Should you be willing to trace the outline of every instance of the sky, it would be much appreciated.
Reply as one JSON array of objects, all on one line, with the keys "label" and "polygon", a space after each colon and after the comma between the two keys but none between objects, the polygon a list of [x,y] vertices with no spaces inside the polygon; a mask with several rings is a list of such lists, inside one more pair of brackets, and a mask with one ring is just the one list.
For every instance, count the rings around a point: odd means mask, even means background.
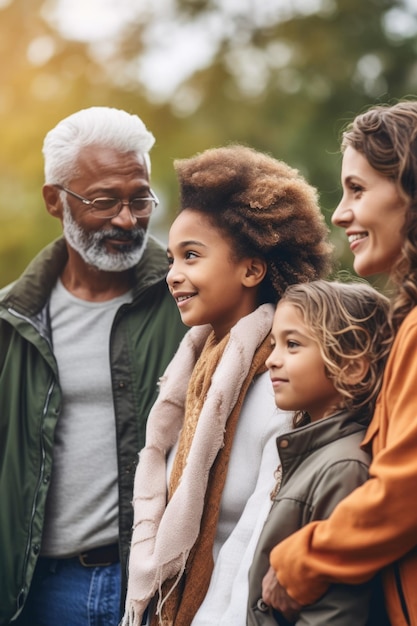
[{"label": "sky", "polygon": [[98,41],[115,36],[120,27],[127,21],[132,13],[132,0],[59,0],[54,11],[48,11],[51,21],[58,25],[62,34],[71,38],[83,41]]}]

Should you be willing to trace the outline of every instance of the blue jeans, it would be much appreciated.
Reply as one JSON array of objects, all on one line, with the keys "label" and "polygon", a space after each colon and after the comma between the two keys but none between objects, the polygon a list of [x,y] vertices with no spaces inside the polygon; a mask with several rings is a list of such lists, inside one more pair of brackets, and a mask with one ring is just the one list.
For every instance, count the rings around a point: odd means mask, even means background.
[{"label": "blue jeans", "polygon": [[60,560],[40,558],[37,565],[29,594],[20,619],[15,624],[19,626],[117,626],[121,620],[120,605],[121,581],[121,573],[120,562],[108,566],[90,567],[84,567],[77,558]]}]

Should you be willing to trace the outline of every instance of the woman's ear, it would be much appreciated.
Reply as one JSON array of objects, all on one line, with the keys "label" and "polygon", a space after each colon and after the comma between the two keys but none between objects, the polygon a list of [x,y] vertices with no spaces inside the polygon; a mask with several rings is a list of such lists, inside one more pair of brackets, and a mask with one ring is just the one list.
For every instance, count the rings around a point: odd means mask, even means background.
[{"label": "woman's ear", "polygon": [[246,262],[246,270],[243,281],[244,285],[248,287],[253,287],[259,285],[265,277],[267,270],[267,265],[266,261],[260,258],[255,257],[253,258],[248,258]]},{"label": "woman's ear", "polygon": [[45,184],[42,189],[43,198],[48,212],[54,217],[56,217],[62,220],[63,215],[62,212],[62,204],[59,191],[54,185]]}]

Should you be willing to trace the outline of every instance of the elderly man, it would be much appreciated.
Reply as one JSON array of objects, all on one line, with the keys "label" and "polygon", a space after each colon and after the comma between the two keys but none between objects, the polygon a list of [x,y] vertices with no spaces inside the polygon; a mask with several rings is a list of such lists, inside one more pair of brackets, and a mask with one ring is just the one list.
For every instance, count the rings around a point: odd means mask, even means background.
[{"label": "elderly man", "polygon": [[106,107],[92,107],[69,116],[48,133],[44,141],[45,177],[43,196],[48,212],[62,222],[64,236],[41,251],[18,280],[0,293],[0,623],[55,626],[98,624],[116,626],[124,599],[127,556],[131,539],[133,479],[138,450],[143,446],[147,415],[157,393],[157,383],[185,331],[165,283],[167,260],[165,251],[148,233],[149,217],[159,201],[150,186],[150,151],[155,139],[136,115]]}]

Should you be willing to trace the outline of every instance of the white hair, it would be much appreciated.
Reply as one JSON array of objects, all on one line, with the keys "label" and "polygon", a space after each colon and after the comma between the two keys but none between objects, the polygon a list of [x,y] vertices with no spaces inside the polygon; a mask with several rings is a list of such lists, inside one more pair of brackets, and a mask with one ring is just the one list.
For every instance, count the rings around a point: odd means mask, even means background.
[{"label": "white hair", "polygon": [[45,183],[66,185],[77,173],[76,168],[77,157],[81,149],[94,144],[105,147],[111,147],[121,152],[135,152],[139,157],[144,157],[149,176],[151,168],[149,153],[156,139],[138,116],[119,109],[101,106],[96,106],[81,110],[65,118],[46,134],[43,146]]}]

